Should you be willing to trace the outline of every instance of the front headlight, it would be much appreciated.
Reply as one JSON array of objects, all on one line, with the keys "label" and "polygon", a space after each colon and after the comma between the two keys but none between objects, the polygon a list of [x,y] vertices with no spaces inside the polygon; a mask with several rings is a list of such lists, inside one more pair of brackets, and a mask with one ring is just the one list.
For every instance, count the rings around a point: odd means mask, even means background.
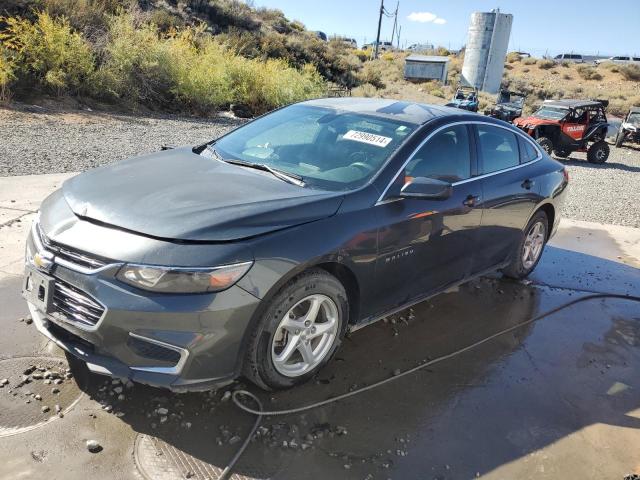
[{"label": "front headlight", "polygon": [[196,293],[215,292],[227,289],[241,279],[251,267],[253,262],[244,262],[235,264],[209,268],[192,268],[138,265],[127,264],[120,268],[116,277],[121,281],[138,288],[155,292],[174,293]]}]

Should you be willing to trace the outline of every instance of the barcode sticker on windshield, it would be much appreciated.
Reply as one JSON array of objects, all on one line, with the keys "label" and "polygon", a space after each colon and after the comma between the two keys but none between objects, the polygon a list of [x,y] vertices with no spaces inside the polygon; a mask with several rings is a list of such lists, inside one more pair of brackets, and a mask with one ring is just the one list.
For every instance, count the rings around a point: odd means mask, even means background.
[{"label": "barcode sticker on windshield", "polygon": [[360,131],[350,130],[342,138],[356,141],[373,145],[384,148],[391,142],[392,138],[369,133]]}]

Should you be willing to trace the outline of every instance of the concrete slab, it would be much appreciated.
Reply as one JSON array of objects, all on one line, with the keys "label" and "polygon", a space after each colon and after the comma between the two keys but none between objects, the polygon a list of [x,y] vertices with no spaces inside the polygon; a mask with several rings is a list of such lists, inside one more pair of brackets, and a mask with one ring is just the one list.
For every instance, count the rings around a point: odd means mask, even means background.
[{"label": "concrete slab", "polygon": [[56,174],[0,177],[0,207],[29,211],[36,211],[43,199],[57,188],[68,178],[77,175],[77,173],[58,173]]}]

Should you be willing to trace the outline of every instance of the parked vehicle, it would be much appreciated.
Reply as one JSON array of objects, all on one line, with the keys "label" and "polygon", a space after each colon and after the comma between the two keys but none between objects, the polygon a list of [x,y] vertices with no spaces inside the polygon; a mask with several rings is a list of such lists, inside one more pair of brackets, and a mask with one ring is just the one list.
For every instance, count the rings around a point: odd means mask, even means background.
[{"label": "parked vehicle", "polygon": [[356,39],[345,37],[338,36],[334,36],[330,38],[332,42],[333,41],[341,43],[350,48],[352,48],[357,49],[358,47]]},{"label": "parked vehicle", "polygon": [[[384,51],[391,51],[395,50],[394,46],[393,46],[392,42],[386,41],[381,41],[379,44],[379,49],[378,47],[379,52]],[[375,49],[376,42],[374,40],[374,42],[363,45],[363,49]]]},{"label": "parked vehicle", "polygon": [[568,62],[579,63],[584,63],[584,59],[582,55],[578,54],[568,54],[564,54],[556,55],[553,60],[559,63],[566,61]]},{"label": "parked vehicle", "polygon": [[324,41],[328,41],[328,37],[327,37],[326,33],[325,33],[321,31],[315,31],[311,33],[314,33],[317,39]]},{"label": "parked vehicle", "polygon": [[594,63],[598,64],[605,63],[628,64],[640,64],[640,57],[622,56],[615,56],[605,59],[597,59]]},{"label": "parked vehicle", "polygon": [[413,44],[408,47],[407,50],[413,52],[423,52],[432,51],[434,50],[434,46],[433,44],[425,43],[420,43],[418,44]]},{"label": "parked vehicle", "polygon": [[565,100],[545,100],[540,109],[531,116],[518,118],[513,122],[516,126],[531,135],[548,154],[554,153],[557,157],[566,158],[574,151],[586,152],[588,161],[592,163],[600,164],[607,161],[609,154],[609,147],[605,140],[607,134],[608,124],[605,112],[608,101],[604,100]]},{"label": "parked vehicle", "polygon": [[620,126],[616,137],[615,144],[616,147],[621,147],[625,141],[630,141],[636,143],[640,143],[640,107],[632,107]]},{"label": "parked vehicle", "polygon": [[453,107],[477,113],[479,105],[478,92],[477,88],[468,86],[459,86],[457,89],[451,102],[447,103],[446,106]]},{"label": "parked vehicle", "polygon": [[561,164],[547,156],[529,136],[503,122],[448,108],[379,99],[318,99],[286,107],[254,120],[207,144],[167,150],[88,171],[71,179],[44,201],[27,241],[24,294],[36,328],[68,352],[86,362],[92,371],[179,391],[208,389],[228,383],[242,374],[262,388],[286,388],[310,378],[333,356],[346,331],[357,329],[479,275],[500,269],[509,277],[522,278],[535,269],[545,245],[557,227],[569,177]]},{"label": "parked vehicle", "polygon": [[498,94],[495,105],[491,108],[484,111],[485,115],[502,120],[507,122],[511,122],[522,115],[522,112],[526,98],[526,94],[518,92],[510,91],[503,89]]}]

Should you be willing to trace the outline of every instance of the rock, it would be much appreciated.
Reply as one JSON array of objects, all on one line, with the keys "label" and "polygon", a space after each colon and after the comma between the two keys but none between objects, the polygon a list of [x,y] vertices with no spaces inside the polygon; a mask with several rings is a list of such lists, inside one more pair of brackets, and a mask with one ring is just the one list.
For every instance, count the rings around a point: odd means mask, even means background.
[{"label": "rock", "polygon": [[96,440],[87,440],[86,443],[86,447],[88,451],[92,453],[96,453],[100,452],[103,448],[102,447]]},{"label": "rock", "polygon": [[114,393],[119,394],[123,392],[123,388],[122,386],[118,386],[113,389]]},{"label": "rock", "polygon": [[52,388],[51,392],[53,393],[51,394],[56,394],[60,392],[60,390],[58,388],[54,387],[55,388]]},{"label": "rock", "polygon": [[10,381],[6,378],[5,378],[1,380],[0,381],[0,385],[2,385],[3,386],[8,384],[9,382]]},{"label": "rock", "polygon": [[41,411],[44,413],[46,413],[51,409],[47,406],[43,406],[41,409]]},{"label": "rock", "polygon": [[160,423],[165,423],[168,419],[168,417],[166,416],[161,416],[160,419]]},{"label": "rock", "polygon": [[402,373],[400,369],[395,369],[393,372],[393,376],[397,376],[401,374]]},{"label": "rock", "polygon": [[34,372],[31,376],[32,379],[36,380],[40,380],[44,378],[43,374],[39,372]]},{"label": "rock", "polygon": [[33,397],[36,400],[41,401],[42,399],[41,395],[37,394]]},{"label": "rock", "polygon": [[242,440],[240,436],[236,435],[232,437],[231,437],[228,442],[230,446],[231,445],[236,444]]},{"label": "rock", "polygon": [[51,384],[51,380],[50,379],[46,379],[42,382],[46,385],[50,385]]},{"label": "rock", "polygon": [[114,408],[110,405],[106,405],[104,408],[105,411],[107,412],[111,412],[113,409]]},{"label": "rock", "polygon": [[168,409],[163,407],[156,409],[156,413],[159,415],[163,415],[163,416],[168,414]]},{"label": "rock", "polygon": [[125,396],[123,394],[119,394],[121,395],[118,395],[117,400],[119,401],[123,401],[125,400]]},{"label": "rock", "polygon": [[29,317],[28,316],[25,320],[25,323],[28,325],[32,323],[34,321]]},{"label": "rock", "polygon": [[61,379],[55,379],[53,383],[57,385],[59,385],[63,383],[63,380]]},{"label": "rock", "polygon": [[221,401],[228,401],[231,397],[232,393],[230,392],[232,391],[226,390],[221,399]]}]

